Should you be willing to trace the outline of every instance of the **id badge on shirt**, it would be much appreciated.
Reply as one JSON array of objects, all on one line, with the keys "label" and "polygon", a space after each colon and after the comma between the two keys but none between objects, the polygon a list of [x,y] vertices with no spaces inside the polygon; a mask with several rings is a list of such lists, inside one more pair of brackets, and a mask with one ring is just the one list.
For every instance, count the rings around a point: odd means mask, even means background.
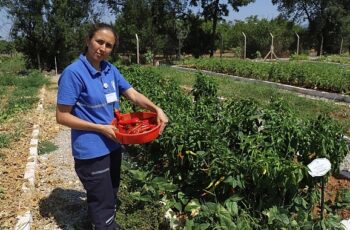
[{"label": "id badge on shirt", "polygon": [[117,92],[115,92],[111,93],[105,94],[107,103],[110,103],[118,101],[118,99],[116,93]]}]

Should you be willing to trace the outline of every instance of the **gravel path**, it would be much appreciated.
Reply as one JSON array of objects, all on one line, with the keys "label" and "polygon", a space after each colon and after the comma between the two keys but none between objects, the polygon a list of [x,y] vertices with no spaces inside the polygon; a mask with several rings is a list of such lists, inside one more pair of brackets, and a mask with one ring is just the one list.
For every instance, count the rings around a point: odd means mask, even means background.
[{"label": "gravel path", "polygon": [[51,141],[59,148],[55,151],[44,155],[39,156],[38,161],[36,191],[34,196],[36,205],[33,205],[33,229],[45,229],[49,230],[54,229],[89,229],[89,225],[87,215],[86,196],[83,188],[75,172],[73,158],[71,153],[70,136],[70,129],[62,127],[57,136]]}]

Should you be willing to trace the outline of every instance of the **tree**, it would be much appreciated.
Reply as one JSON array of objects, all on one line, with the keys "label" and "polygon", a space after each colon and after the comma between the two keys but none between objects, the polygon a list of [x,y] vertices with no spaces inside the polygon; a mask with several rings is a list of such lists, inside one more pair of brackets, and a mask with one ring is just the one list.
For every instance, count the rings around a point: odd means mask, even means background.
[{"label": "tree", "polygon": [[15,51],[15,48],[13,42],[11,41],[1,40],[0,38],[0,54],[8,54],[12,55]]},{"label": "tree", "polygon": [[28,60],[32,60],[28,64],[32,67],[40,67],[41,63],[41,54],[43,51],[44,40],[45,34],[43,13],[43,9],[47,7],[49,1],[42,1],[36,0],[30,1],[17,0],[13,1],[2,1],[2,6],[8,8],[8,14],[14,17],[14,23],[11,32],[10,36],[14,38],[18,51],[23,52],[27,56]]},{"label": "tree", "polygon": [[185,22],[184,20],[177,20],[176,23],[176,33],[178,41],[178,53],[177,55],[178,59],[181,59],[181,52],[183,45],[183,43],[187,36],[189,32],[189,27]]},{"label": "tree", "polygon": [[191,13],[189,13],[185,18],[186,24],[190,25],[189,26],[189,32],[184,42],[183,50],[187,53],[192,54],[193,56],[197,58],[202,55],[209,52],[210,50],[210,33],[207,32],[203,27],[204,21],[197,15],[195,15]]},{"label": "tree", "polygon": [[342,48],[343,48],[347,47],[347,51],[350,55],[350,16],[348,13],[346,17],[345,15],[341,20],[342,25],[341,28],[342,28],[340,33],[341,35],[341,41],[343,41]]},{"label": "tree", "polygon": [[335,38],[331,39],[332,43],[333,52],[337,53],[338,52],[340,51],[340,44],[343,39],[343,47],[347,47],[349,53],[350,51],[350,0],[343,0],[345,1],[340,1],[329,8],[329,15],[331,15],[332,22],[330,26],[331,26],[334,32]]},{"label": "tree", "polygon": [[96,1],[70,0],[33,0],[29,1],[25,0],[5,0],[0,2],[0,7],[4,8],[13,18],[14,23],[11,31],[11,35],[16,45],[17,50],[23,53],[26,58],[28,67],[32,67],[50,69],[54,68],[54,58],[59,50],[61,67],[73,60],[73,53],[76,57],[78,48],[82,43],[82,37],[84,25],[96,19],[93,12],[93,7]]},{"label": "tree", "polygon": [[232,32],[231,29],[233,26],[232,22],[226,22],[222,21],[224,22],[219,22],[217,28],[217,32],[220,36],[220,40],[216,40],[216,44],[215,47],[219,47],[222,48],[222,52],[227,49],[231,48],[229,43],[230,41],[230,33]]},{"label": "tree", "polygon": [[119,43],[118,50],[125,53],[132,52],[136,51],[136,45],[135,34],[138,34],[141,42],[140,51],[145,53],[145,47],[151,45],[148,43],[152,40],[151,13],[147,1],[143,0],[126,0],[119,14],[116,19],[116,26],[119,37]]},{"label": "tree", "polygon": [[[347,31],[346,26],[347,17],[350,13],[350,0],[312,0],[308,1],[302,0],[272,0],[272,4],[278,5],[278,9],[281,11],[283,16],[298,22],[308,21],[309,36],[309,40],[317,41],[318,45],[318,50],[320,53],[322,46],[327,52],[337,52],[339,45],[340,36],[348,36],[343,34]],[[314,46],[313,42],[311,42],[310,46]],[[326,47],[323,47],[324,43]]]},{"label": "tree", "polygon": [[[142,54],[150,51],[154,54],[159,54],[161,53],[166,56],[175,54],[178,48],[177,29],[177,21],[181,18],[186,5],[186,1],[176,0],[124,0],[122,5],[119,1],[120,5],[112,11],[119,12],[116,19],[116,26],[120,39],[119,51],[126,53],[134,52],[136,46],[135,43],[135,34],[137,34],[140,39],[140,50]],[[108,4],[112,4],[111,0]]]},{"label": "tree", "polygon": [[283,16],[293,19],[295,21],[303,21],[308,20],[309,24],[310,23],[315,20],[316,17],[324,11],[325,5],[325,1],[321,0],[312,0],[308,1],[302,0],[272,0],[273,5],[278,5],[279,12],[280,11],[281,11]]},{"label": "tree", "polygon": [[289,56],[289,54],[295,52],[296,48],[296,39],[295,32],[296,32],[303,37],[305,29],[281,17],[277,17],[270,20],[264,19],[260,19],[256,16],[250,16],[243,21],[237,20],[233,23],[229,24],[225,23],[220,23],[218,26],[218,31],[222,31],[223,35],[225,38],[224,47],[227,49],[232,47],[238,56],[244,47],[244,37],[242,33],[245,33],[247,40],[246,54],[248,58],[256,58],[260,55],[265,56],[270,51],[271,41],[270,33],[272,33],[274,37],[274,51],[277,55],[279,57]]},{"label": "tree", "polygon": [[117,14],[121,12],[123,8],[128,1],[129,0],[100,0],[98,1],[102,4],[107,4],[108,8],[115,14],[117,15]]},{"label": "tree", "polygon": [[56,56],[57,60],[58,68],[61,69],[64,67],[77,57],[83,50],[85,43],[85,36],[89,26],[92,22],[96,22],[99,18],[99,14],[94,11],[94,1],[74,0],[53,0],[48,8],[47,19],[46,23],[47,27],[47,32],[46,30],[47,37],[45,47],[47,51],[46,54],[48,58],[47,63],[51,69],[54,65],[54,59]]},{"label": "tree", "polygon": [[[183,18],[185,14],[184,12],[187,6],[187,0],[166,0],[168,1],[160,0],[153,0],[151,10],[152,8],[152,25],[156,28],[156,32],[162,35],[164,39],[163,52],[166,56],[172,55],[178,53],[178,42],[179,34],[182,33],[181,37],[185,36],[186,32],[186,26],[183,22]],[[183,26],[179,28],[179,24],[183,24]]]},{"label": "tree", "polygon": [[229,13],[228,8],[228,4],[232,7],[234,11],[238,12],[239,11],[239,7],[248,5],[250,3],[256,1],[254,0],[228,0],[228,3],[223,4],[224,3],[220,3],[220,0],[191,0],[190,4],[194,6],[198,6],[198,2],[200,2],[200,5],[203,10],[202,14],[205,20],[208,20],[212,22],[212,29],[210,39],[210,45],[211,47],[210,52],[210,56],[212,57],[214,53],[216,36],[216,31],[217,25],[220,20],[223,20],[222,16],[228,16]]}]

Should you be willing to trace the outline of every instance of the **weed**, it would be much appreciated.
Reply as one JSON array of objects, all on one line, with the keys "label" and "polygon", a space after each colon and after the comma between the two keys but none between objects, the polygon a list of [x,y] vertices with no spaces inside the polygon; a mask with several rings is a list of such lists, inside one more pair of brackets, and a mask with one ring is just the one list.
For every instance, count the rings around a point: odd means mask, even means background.
[{"label": "weed", "polygon": [[[124,229],[141,229],[145,230],[158,229],[169,229],[169,227],[165,221],[164,216],[165,211],[163,205],[159,203],[156,199],[144,202],[135,200],[130,190],[134,181],[127,172],[131,169],[129,163],[123,161],[122,171],[123,179],[119,190],[118,203],[118,210],[116,214],[116,222]],[[142,188],[137,186],[133,189],[139,190]]]},{"label": "weed", "polygon": [[[0,134],[0,148],[4,148],[9,146],[8,145],[10,144],[10,139],[11,139],[9,135],[7,134]],[[1,155],[0,157],[1,159]]]},{"label": "weed", "polygon": [[58,149],[58,146],[53,143],[50,141],[42,141],[44,142],[39,142],[38,154],[41,155],[49,153],[54,151]]},{"label": "weed", "polygon": [[3,187],[0,187],[0,199],[3,199],[5,195],[5,192]]}]

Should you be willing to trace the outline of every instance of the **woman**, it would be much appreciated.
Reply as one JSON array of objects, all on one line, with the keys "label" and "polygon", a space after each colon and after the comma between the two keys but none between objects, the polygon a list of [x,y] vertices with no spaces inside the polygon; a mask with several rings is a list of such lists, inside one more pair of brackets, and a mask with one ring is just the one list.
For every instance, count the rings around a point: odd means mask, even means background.
[{"label": "woman", "polygon": [[59,80],[56,115],[57,122],[71,128],[72,151],[75,162],[75,169],[87,193],[88,211],[94,229],[119,229],[119,225],[115,223],[115,212],[116,198],[120,180],[120,168],[122,156],[121,146],[117,141],[114,132],[115,127],[110,125],[114,115],[114,110],[119,108],[119,101],[121,94],[135,104],[143,108],[157,113],[162,132],[168,121],[167,117],[163,111],[146,97],[134,89],[124,78],[115,66],[106,61],[116,44],[117,36],[113,28],[107,24],[100,23],[94,25],[87,36],[85,50],[76,61],[65,68]]}]

